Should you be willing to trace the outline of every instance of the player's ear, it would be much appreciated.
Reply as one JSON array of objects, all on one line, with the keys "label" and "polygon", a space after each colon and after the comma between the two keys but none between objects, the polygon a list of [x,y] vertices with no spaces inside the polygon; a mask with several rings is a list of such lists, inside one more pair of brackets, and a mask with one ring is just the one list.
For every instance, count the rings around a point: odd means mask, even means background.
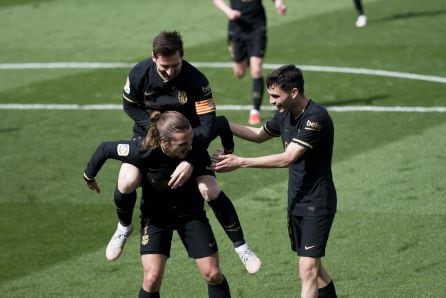
[{"label": "player's ear", "polygon": [[291,90],[291,94],[294,99],[295,97],[296,99],[297,95],[299,95],[299,89],[296,87],[295,87]]},{"label": "player's ear", "polygon": [[156,57],[153,52],[152,50],[151,55],[151,57],[154,63],[155,61],[156,63]]}]

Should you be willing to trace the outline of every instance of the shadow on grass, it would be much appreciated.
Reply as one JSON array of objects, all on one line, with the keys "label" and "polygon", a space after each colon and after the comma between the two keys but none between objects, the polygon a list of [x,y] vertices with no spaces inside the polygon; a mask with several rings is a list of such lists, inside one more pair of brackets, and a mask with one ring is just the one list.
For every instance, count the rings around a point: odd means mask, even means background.
[{"label": "shadow on grass", "polygon": [[393,15],[382,18],[375,19],[374,18],[373,23],[383,23],[395,21],[408,19],[422,17],[432,17],[446,14],[446,10],[444,9],[442,10],[420,11],[411,11],[394,14]]},{"label": "shadow on grass", "polygon": [[377,101],[385,100],[389,98],[391,96],[387,95],[373,95],[373,96],[357,98],[343,99],[335,99],[334,101],[326,102],[321,102],[322,105],[327,106],[338,106],[356,104],[364,104],[371,105],[373,104]]}]

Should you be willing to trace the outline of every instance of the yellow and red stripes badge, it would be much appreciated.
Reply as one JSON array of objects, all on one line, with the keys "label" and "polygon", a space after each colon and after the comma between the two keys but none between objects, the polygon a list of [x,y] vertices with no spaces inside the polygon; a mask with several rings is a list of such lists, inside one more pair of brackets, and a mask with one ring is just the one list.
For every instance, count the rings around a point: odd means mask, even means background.
[{"label": "yellow and red stripes badge", "polygon": [[213,100],[214,99],[206,99],[208,100],[203,100],[195,103],[195,107],[196,109],[197,115],[207,114],[208,113],[215,112],[216,110],[216,106]]}]

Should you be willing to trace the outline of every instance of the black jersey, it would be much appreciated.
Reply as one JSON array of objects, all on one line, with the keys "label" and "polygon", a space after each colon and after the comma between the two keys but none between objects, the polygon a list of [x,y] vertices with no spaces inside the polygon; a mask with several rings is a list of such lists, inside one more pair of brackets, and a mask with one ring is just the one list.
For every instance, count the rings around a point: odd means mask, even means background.
[{"label": "black jersey", "polygon": [[194,168],[191,178],[182,186],[173,190],[167,184],[173,171],[182,160],[178,158],[165,155],[159,147],[154,149],[150,148],[146,149],[141,149],[141,139],[127,141],[113,141],[103,142],[96,150],[88,163],[84,173],[87,178],[94,178],[98,173],[107,159],[113,159],[132,164],[136,166],[141,170],[142,176],[142,185],[143,196],[141,202],[141,209],[144,216],[146,217],[169,221],[196,215],[197,214],[202,214],[204,202],[194,178],[203,174],[206,169],[204,164]]},{"label": "black jersey", "polygon": [[284,147],[293,142],[297,143],[302,146],[306,147],[307,151],[293,164],[289,168],[288,195],[288,211],[294,215],[303,216],[334,214],[336,210],[337,198],[332,176],[331,166],[334,140],[334,128],[332,120],[325,108],[310,100],[304,112],[296,119],[291,112],[276,113],[273,119],[265,123],[263,127],[267,133],[276,137],[281,136]]},{"label": "black jersey", "polygon": [[211,88],[209,82],[205,76],[187,61],[183,60],[181,70],[177,77],[167,82],[159,75],[155,64],[151,58],[136,64],[130,71],[123,91],[124,103],[124,110],[135,122],[133,129],[134,137],[145,137],[150,123],[150,112],[156,110],[163,112],[170,110],[181,112],[190,122],[198,141],[193,150],[196,159],[200,157],[206,149],[215,133],[215,112],[216,110]]},{"label": "black jersey", "polygon": [[261,27],[266,27],[266,16],[264,7],[261,0],[230,0],[230,5],[232,9],[237,10],[241,12],[241,17],[235,20],[229,22],[229,32],[232,32],[234,34],[240,33],[241,31],[245,32],[249,32]]}]

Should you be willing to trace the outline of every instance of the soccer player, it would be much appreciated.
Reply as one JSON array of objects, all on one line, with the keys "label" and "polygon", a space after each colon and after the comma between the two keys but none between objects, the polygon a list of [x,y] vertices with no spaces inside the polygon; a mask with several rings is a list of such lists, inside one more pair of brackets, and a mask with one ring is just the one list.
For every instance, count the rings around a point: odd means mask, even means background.
[{"label": "soccer player", "polygon": [[321,259],[324,255],[327,241],[336,210],[337,200],[336,192],[332,177],[331,167],[334,137],[334,128],[332,120],[326,109],[306,96],[304,92],[304,81],[302,71],[293,65],[285,65],[272,72],[267,78],[266,83],[269,95],[269,100],[278,110],[273,118],[259,128],[230,123],[231,131],[237,136],[246,140],[260,143],[280,136],[284,147],[284,151],[276,154],[250,158],[233,155],[213,155],[213,169],[219,172],[231,171],[240,168],[273,168],[288,167],[289,171],[288,194],[288,224],[292,250],[296,251],[298,256],[298,268],[301,285],[301,297],[336,297],[335,287],[330,277],[322,264]]},{"label": "soccer player", "polygon": [[362,3],[362,0],[354,0],[354,4],[355,8],[358,13],[358,17],[355,24],[357,26],[355,27],[361,28],[366,26],[367,24],[367,18],[364,11]]},{"label": "soccer player", "polygon": [[[185,184],[175,189],[171,189],[168,184],[171,174],[192,148],[193,132],[189,122],[184,115],[178,112],[170,111],[161,113],[157,111],[151,113],[151,120],[152,124],[146,137],[128,141],[104,142],[98,147],[90,160],[84,173],[84,178],[89,188],[98,192],[100,190],[95,178],[105,161],[110,158],[133,164],[139,168],[143,174],[142,181],[143,197],[141,201],[141,246],[140,250],[144,276],[142,286],[139,293],[139,297],[160,297],[160,290],[164,271],[170,252],[173,230],[177,231],[190,257],[195,259],[198,268],[208,285],[208,297],[230,297],[230,292],[228,284],[219,267],[218,249],[216,241],[204,209],[204,203],[196,182],[192,179],[187,180]],[[206,168],[206,158],[201,161],[195,168],[191,178],[196,178],[204,174],[209,175],[215,174]]]},{"label": "soccer player", "polygon": [[[250,125],[258,125],[261,121],[260,111],[264,93],[263,60],[267,45],[267,22],[265,10],[261,0],[252,0],[248,1],[240,0],[230,0],[230,6],[223,0],[213,0],[214,5],[224,13],[228,19],[228,48],[233,60],[233,73],[236,78],[243,78],[249,66],[252,80],[252,100],[253,106],[250,112],[248,121]],[[276,11],[282,16],[286,14],[286,7],[283,0],[274,0]]]},{"label": "soccer player", "polygon": [[[183,59],[184,51],[181,35],[177,31],[169,32],[163,31],[154,38],[151,57],[136,64],[129,72],[123,91],[123,110],[134,120],[133,133],[133,138],[141,138],[145,137],[150,126],[150,114],[154,111],[176,110],[182,113],[191,123],[196,139],[193,148],[171,174],[168,186],[175,189],[185,184],[188,180],[194,168],[207,154],[207,148],[210,142],[216,135],[216,111],[211,88],[207,79],[199,70]],[[240,259],[249,273],[254,273],[261,269],[261,262],[245,241],[243,231],[236,211],[231,201],[219,187],[215,176],[206,173],[197,177],[196,181],[201,194],[215,213],[216,217],[233,244]],[[121,254],[125,243],[132,231],[132,216],[136,198],[136,189],[140,185],[141,175],[137,167],[128,163],[122,163],[114,196],[119,222],[117,228],[106,249],[106,258],[111,261],[116,260]],[[233,144],[226,144],[225,152],[233,152]]]}]

